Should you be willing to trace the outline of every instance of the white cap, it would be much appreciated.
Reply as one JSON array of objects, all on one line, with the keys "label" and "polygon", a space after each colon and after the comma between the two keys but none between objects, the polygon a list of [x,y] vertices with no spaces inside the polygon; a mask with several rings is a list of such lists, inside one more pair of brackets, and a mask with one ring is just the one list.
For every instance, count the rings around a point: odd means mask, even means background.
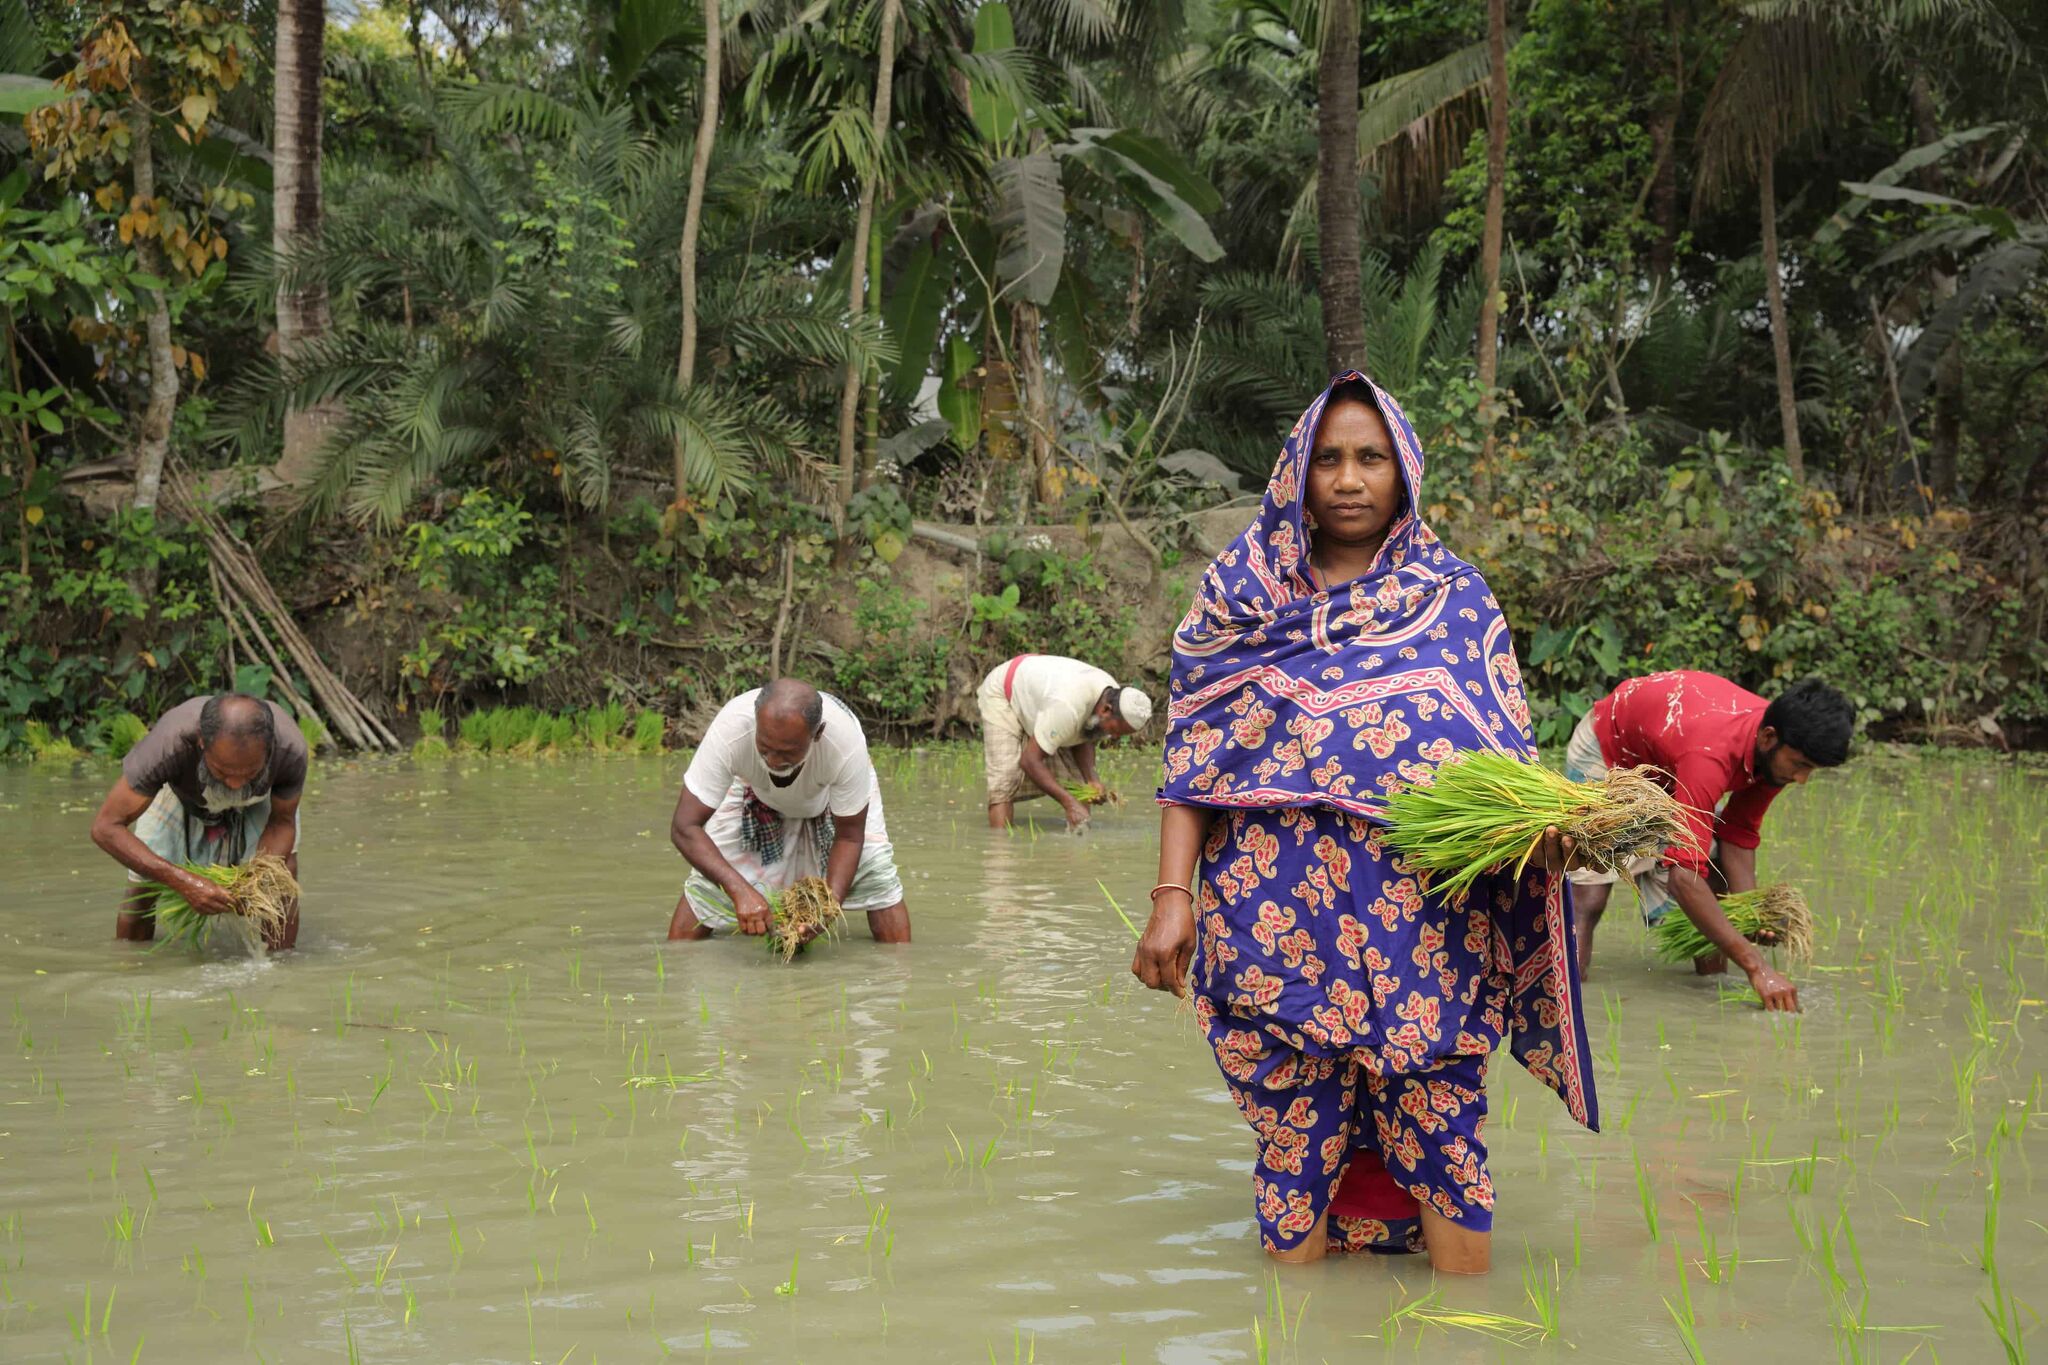
[{"label": "white cap", "polygon": [[1124,686],[1117,693],[1117,709],[1121,718],[1134,732],[1143,730],[1152,717],[1153,703],[1144,692],[1134,687]]}]

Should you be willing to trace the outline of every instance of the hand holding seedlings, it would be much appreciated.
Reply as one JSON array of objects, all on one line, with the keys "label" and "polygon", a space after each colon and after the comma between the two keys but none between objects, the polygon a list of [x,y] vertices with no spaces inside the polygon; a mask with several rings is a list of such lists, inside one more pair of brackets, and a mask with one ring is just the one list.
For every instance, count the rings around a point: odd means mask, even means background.
[{"label": "hand holding seedlings", "polygon": [[1566,872],[1580,865],[1577,859],[1577,842],[1570,836],[1562,833],[1556,825],[1549,825],[1546,829],[1531,862],[1554,875]]},{"label": "hand holding seedlings", "polygon": [[759,892],[748,886],[741,893],[734,896],[734,909],[738,927],[741,933],[751,936],[759,936],[767,933],[771,925],[772,909],[768,900]]},{"label": "hand holding seedlings", "polygon": [[175,872],[175,889],[192,910],[206,916],[233,913],[239,908],[236,896],[228,887],[181,868]]}]

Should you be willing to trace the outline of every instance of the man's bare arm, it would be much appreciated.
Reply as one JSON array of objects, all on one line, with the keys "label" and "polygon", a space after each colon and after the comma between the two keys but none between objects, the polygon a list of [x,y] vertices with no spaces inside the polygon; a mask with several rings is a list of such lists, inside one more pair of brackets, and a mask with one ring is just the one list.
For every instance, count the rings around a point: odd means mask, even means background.
[{"label": "man's bare arm", "polygon": [[179,868],[157,855],[133,833],[132,826],[151,805],[154,797],[141,794],[123,777],[114,784],[95,816],[90,833],[94,843],[123,866],[148,881],[177,889],[193,907],[204,913],[221,913],[234,909],[234,899],[224,887]]},{"label": "man's bare arm", "polygon": [[869,809],[864,807],[851,816],[834,816],[834,837],[828,853],[825,878],[834,900],[843,904],[851,889],[865,845],[865,827]]},{"label": "man's bare arm", "polygon": [[1020,764],[1025,774],[1042,792],[1056,800],[1065,812],[1070,825],[1084,823],[1088,817],[1086,811],[1076,799],[1062,787],[1052,770],[1047,755],[1038,745],[1035,738],[1027,737],[1022,748]]},{"label": "man's bare arm", "polygon": [[1799,1011],[1797,988],[1768,965],[1760,951],[1731,924],[1706,880],[1690,868],[1675,865],[1670,872],[1670,887],[1681,911],[1733,963],[1745,973],[1767,1010]]},{"label": "man's bare arm", "polygon": [[1732,894],[1754,890],[1757,885],[1757,850],[1753,848],[1740,848],[1724,844],[1720,848],[1719,864],[1726,882],[1727,891]]},{"label": "man's bare arm", "polygon": [[272,798],[266,823],[259,837],[255,852],[286,859],[293,853],[296,840],[296,818],[302,795],[295,795],[288,798]]},{"label": "man's bare arm", "polygon": [[671,832],[672,843],[688,862],[737,901],[742,894],[755,894],[751,885],[723,856],[705,828],[715,812],[686,787],[681,792],[672,821]]}]

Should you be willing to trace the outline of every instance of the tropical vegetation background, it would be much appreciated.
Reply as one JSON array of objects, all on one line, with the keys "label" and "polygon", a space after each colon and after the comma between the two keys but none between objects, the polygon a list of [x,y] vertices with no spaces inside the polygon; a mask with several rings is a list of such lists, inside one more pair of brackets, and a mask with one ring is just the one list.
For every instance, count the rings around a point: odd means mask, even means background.
[{"label": "tropical vegetation background", "polygon": [[2025,0],[0,0],[0,749],[119,748],[138,714],[231,679],[283,698],[345,742],[389,748],[486,706],[689,720],[779,668],[836,686],[879,727],[940,733],[965,717],[979,671],[1019,648],[1080,653],[1152,677],[1203,555],[1242,520],[1287,427],[1331,371],[1362,365],[1405,401],[1431,453],[1430,516],[1504,598],[1547,740],[1618,676],[1665,666],[1711,667],[1765,690],[1810,672],[1844,685],[1880,732],[1973,742],[2037,741],[2048,718],[2048,18]]}]

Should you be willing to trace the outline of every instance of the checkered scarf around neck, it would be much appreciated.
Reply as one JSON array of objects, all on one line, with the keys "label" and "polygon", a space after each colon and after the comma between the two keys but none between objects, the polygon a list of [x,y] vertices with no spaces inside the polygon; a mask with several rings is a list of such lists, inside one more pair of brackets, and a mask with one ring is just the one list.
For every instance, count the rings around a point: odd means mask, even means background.
[{"label": "checkered scarf around neck", "polygon": [[[1338,378],[1304,412],[1285,441],[1255,520],[1210,563],[1174,637],[1163,802],[1222,808],[1268,808],[1321,805],[1376,819],[1389,788],[1425,773],[1458,750],[1493,749],[1533,759],[1526,702],[1505,619],[1480,573],[1444,546],[1420,515],[1424,461],[1419,438],[1394,399],[1354,371]],[[1304,500],[1308,458],[1331,391],[1348,380],[1367,383],[1396,448],[1406,501],[1367,574],[1321,589],[1311,576]]]},{"label": "checkered scarf around neck", "polygon": [[[1309,406],[1286,439],[1256,518],[1209,566],[1174,638],[1161,804],[1252,810],[1323,806],[1378,822],[1391,787],[1427,775],[1459,750],[1493,750],[1535,759],[1519,670],[1503,613],[1479,572],[1447,550],[1420,516],[1424,455],[1413,428],[1392,398],[1355,372],[1340,376]],[[1491,900],[1492,960],[1512,972],[1507,1029],[1511,1054],[1561,1098],[1576,1121],[1596,1128],[1598,1109],[1574,963],[1573,928],[1564,878],[1530,868],[1519,879],[1503,874],[1483,879],[1470,892]],[[1367,383],[1396,449],[1406,500],[1369,572],[1350,582],[1321,587],[1311,578],[1304,498],[1308,458],[1332,388],[1355,379]],[[1355,852],[1380,864],[1352,868],[1353,895],[1401,874],[1375,838]]]}]

